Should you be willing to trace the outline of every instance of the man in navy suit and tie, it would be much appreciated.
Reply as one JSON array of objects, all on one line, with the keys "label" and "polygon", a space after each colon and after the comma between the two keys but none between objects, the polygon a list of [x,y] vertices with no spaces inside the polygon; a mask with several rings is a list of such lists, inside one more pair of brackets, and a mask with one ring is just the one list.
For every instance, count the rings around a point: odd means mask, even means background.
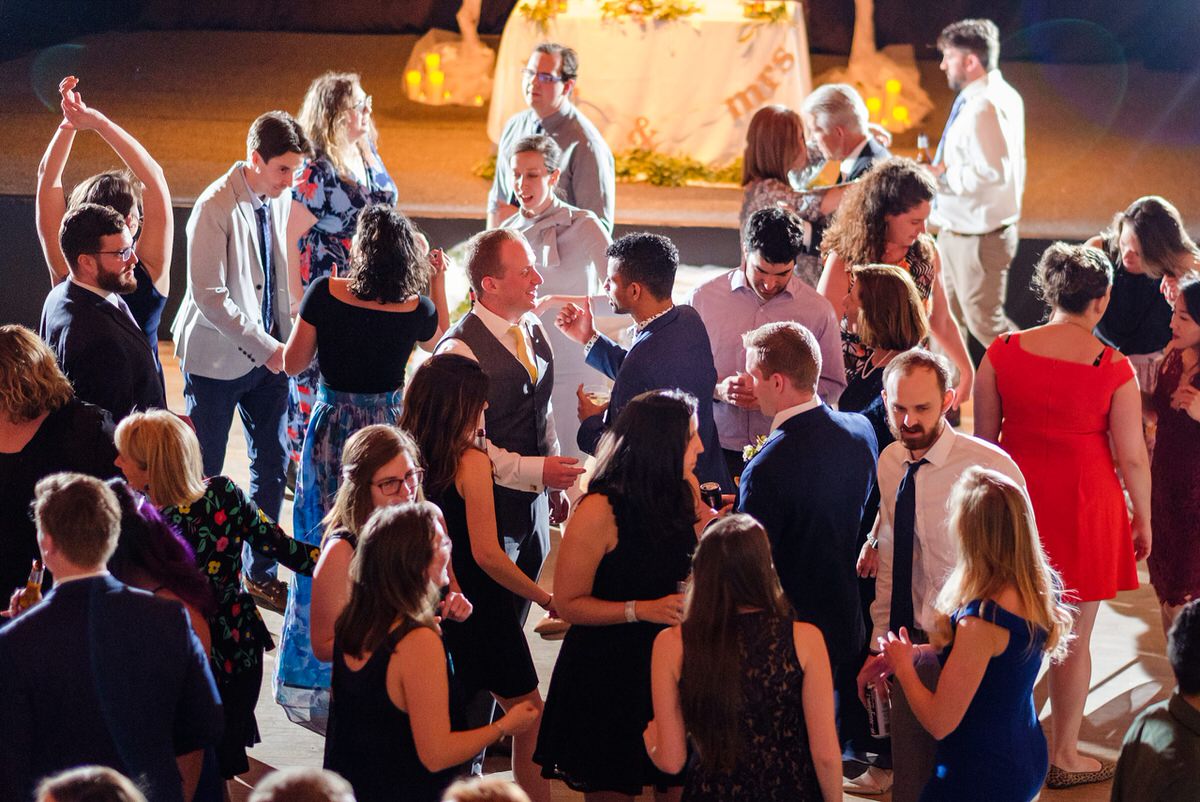
[{"label": "man in navy suit and tie", "polygon": [[746,464],[741,480],[736,510],[754,516],[766,529],[780,582],[799,620],[814,624],[822,631],[829,653],[839,705],[839,725],[843,740],[856,733],[847,723],[862,718],[864,712],[857,700],[856,677],[866,636],[861,613],[856,569],[857,539],[864,508],[874,482],[879,447],[870,423],[861,414],[836,412],[822,403],[816,392],[821,366],[820,346],[812,333],[796,322],[775,322],[745,333],[746,367],[762,412],[773,419],[765,445]]},{"label": "man in navy suit and tie", "polygon": [[40,778],[79,765],[104,765],[130,776],[149,800],[170,802],[190,800],[195,792],[205,748],[217,744],[223,725],[222,710],[205,652],[193,631],[183,605],[128,587],[113,579],[104,568],[118,541],[121,515],[115,494],[100,480],[79,474],[58,473],[41,480],[36,487],[34,511],[42,560],[59,582],[53,591],[0,632],[0,675],[4,682],[5,701],[0,710],[0,800],[29,800]]},{"label": "man in navy suit and tie", "polygon": [[136,291],[137,283],[133,272],[136,261],[131,234],[122,216],[109,207],[84,202],[67,213],[61,225],[60,244],[69,264],[69,278],[52,289],[44,303],[39,333],[55,353],[60,367],[70,380],[79,399],[103,408],[117,421],[136,410],[166,407],[164,388],[155,357],[143,333],[120,296]]}]

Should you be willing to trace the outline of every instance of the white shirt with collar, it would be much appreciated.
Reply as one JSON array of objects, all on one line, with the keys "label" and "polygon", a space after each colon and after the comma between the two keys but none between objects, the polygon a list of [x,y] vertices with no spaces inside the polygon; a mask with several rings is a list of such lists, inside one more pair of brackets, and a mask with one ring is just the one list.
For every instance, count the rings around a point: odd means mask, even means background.
[{"label": "white shirt with collar", "polygon": [[1026,173],[1025,132],[1025,111],[1021,95],[995,70],[976,79],[961,90],[963,104],[954,122],[944,134],[943,161],[947,170],[940,179],[930,221],[940,228],[959,234],[982,235],[1019,221]]},{"label": "white shirt with collar", "polygon": [[[493,464],[493,474],[496,484],[525,492],[541,492],[545,487],[542,480],[544,456],[524,456],[495,446],[489,438],[486,442],[488,455]],[[512,356],[517,357],[517,342],[509,332],[513,324],[477,301],[469,314],[475,315],[485,327],[503,346]],[[526,312],[518,322],[524,332],[526,352],[524,360],[536,365],[536,360],[532,351],[532,331],[541,329],[541,323],[532,312]],[[459,339],[451,338],[444,341],[437,349],[438,354],[448,353],[463,356],[478,362],[478,358],[467,343]],[[552,404],[548,407],[546,424],[551,444],[551,455],[558,455],[560,451],[554,421]]]},{"label": "white shirt with collar", "polygon": [[[945,580],[957,563],[957,546],[949,529],[949,500],[951,488],[969,467],[977,466],[998,471],[1012,479],[1024,490],[1026,483],[1015,462],[1000,448],[986,441],[958,432],[946,423],[939,438],[923,457],[928,462],[915,473],[916,485],[912,581],[913,607],[916,625],[927,632],[933,629],[937,615],[934,604]],[[877,473],[880,496],[879,516],[875,532],[879,542],[876,596],[871,608],[873,628],[869,643],[873,651],[877,650],[877,639],[888,631],[892,590],[894,543],[893,525],[898,487],[913,460],[902,442],[896,441],[886,447],[879,457]]]},{"label": "white shirt with collar", "polygon": [[856,162],[867,145],[869,134],[865,134],[861,142],[841,161],[840,168],[840,175],[845,176],[849,176],[853,170]]},{"label": "white shirt with collar", "polygon": [[772,420],[770,432],[773,434],[785,422],[793,417],[821,406],[822,402],[820,398],[814,395],[814,397],[808,401],[778,411]]}]

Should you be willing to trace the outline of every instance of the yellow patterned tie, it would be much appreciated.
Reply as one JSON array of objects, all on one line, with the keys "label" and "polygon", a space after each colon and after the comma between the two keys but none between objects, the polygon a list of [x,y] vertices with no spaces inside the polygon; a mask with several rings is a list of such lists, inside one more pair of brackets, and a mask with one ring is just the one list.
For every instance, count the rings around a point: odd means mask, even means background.
[{"label": "yellow patterned tie", "polygon": [[514,338],[516,345],[516,355],[518,360],[526,369],[532,381],[537,382],[537,369],[534,363],[531,361],[525,335],[522,329],[519,325],[514,325],[510,327],[509,332]]}]

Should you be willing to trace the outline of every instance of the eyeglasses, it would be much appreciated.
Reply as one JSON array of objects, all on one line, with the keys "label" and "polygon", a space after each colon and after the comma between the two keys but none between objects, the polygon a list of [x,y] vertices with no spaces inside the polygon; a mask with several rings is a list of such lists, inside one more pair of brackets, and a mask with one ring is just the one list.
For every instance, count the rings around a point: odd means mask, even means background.
[{"label": "eyeglasses", "polygon": [[117,251],[104,251],[88,252],[92,255],[96,255],[107,254],[116,255],[123,261],[128,261],[132,256],[134,252],[133,246],[129,246]]},{"label": "eyeglasses", "polygon": [[390,477],[371,484],[378,489],[382,495],[389,497],[397,495],[402,485],[407,489],[410,494],[415,493],[420,487],[425,471],[419,468],[410,469],[403,477]]},{"label": "eyeglasses", "polygon": [[356,102],[353,106],[354,109],[360,111],[364,110],[368,112],[372,111],[373,97],[367,94],[364,98]]},{"label": "eyeglasses", "polygon": [[564,77],[545,72],[537,72],[527,68],[522,70],[522,75],[527,79],[536,81],[543,84],[547,84],[564,82],[568,79]]}]

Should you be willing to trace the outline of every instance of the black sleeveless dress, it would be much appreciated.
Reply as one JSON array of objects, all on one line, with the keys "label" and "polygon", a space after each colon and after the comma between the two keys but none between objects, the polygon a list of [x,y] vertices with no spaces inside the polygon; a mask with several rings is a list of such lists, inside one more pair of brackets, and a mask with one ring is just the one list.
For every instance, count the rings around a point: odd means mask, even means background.
[{"label": "black sleeveless dress", "polygon": [[[811,754],[803,708],[803,673],[796,654],[791,620],[778,618],[762,612],[739,614],[736,625],[741,666],[742,718],[738,733],[738,758],[733,772],[708,770],[698,759],[689,772],[683,798],[687,802],[730,802],[736,800],[754,800],[758,802],[819,802],[823,799]],[[687,656],[685,651],[682,671],[687,672]]]},{"label": "black sleeveless dress", "polygon": [[529,647],[518,616],[520,598],[496,582],[477,564],[472,554],[464,501],[452,484],[447,490],[429,498],[442,510],[452,547],[452,562],[454,573],[462,592],[473,605],[473,612],[464,622],[445,621],[442,625],[445,644],[453,659],[459,682],[468,696],[486,690],[502,698],[513,698],[525,695],[537,689],[538,679]]},{"label": "black sleeveless dress", "polygon": [[[646,785],[681,785],[681,778],[662,773],[652,764],[644,748],[642,734],[653,713],[650,685],[650,664],[654,639],[665,626],[647,622],[596,626],[573,625],[567,633],[554,668],[534,757],[545,777],[562,780],[578,792],[612,791],[637,796]],[[671,530],[655,529],[631,515],[618,496],[605,494],[615,514],[618,531],[618,545],[601,559],[594,578],[592,596],[609,601],[650,600],[673,594],[689,574],[691,555],[698,541],[690,524]]]},{"label": "black sleeveless dress", "polygon": [[[436,772],[427,770],[417,755],[409,714],[396,708],[386,692],[387,665],[396,646],[416,625],[398,626],[359,670],[353,671],[346,664],[340,644],[335,642],[332,682],[332,697],[323,766],[340,774],[352,784],[357,802],[392,802],[400,798],[407,802],[439,802],[445,789],[457,778],[467,773],[469,766],[463,765]],[[450,679],[450,713],[452,730],[463,730],[463,701],[455,681],[451,662],[447,657],[447,668]]]}]

